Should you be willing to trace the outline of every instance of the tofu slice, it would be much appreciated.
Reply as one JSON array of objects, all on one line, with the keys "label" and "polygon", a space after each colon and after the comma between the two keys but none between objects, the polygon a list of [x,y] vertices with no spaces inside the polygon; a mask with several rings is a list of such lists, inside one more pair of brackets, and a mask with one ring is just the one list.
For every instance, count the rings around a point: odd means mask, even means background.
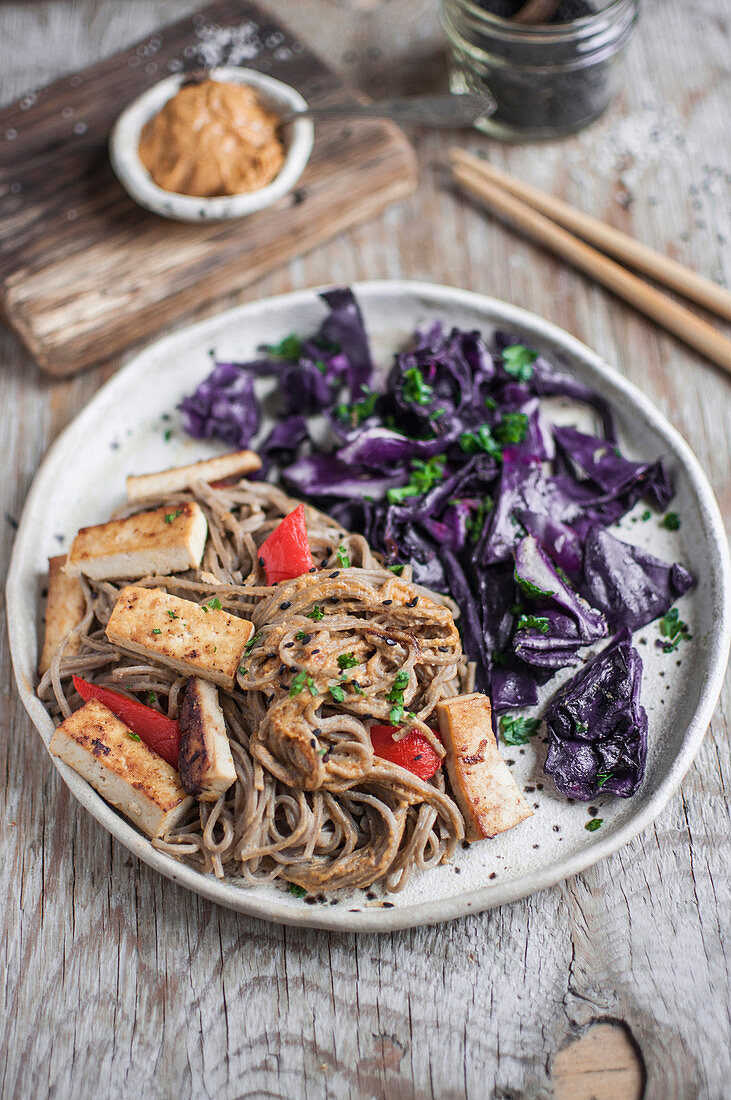
[{"label": "tofu slice", "polygon": [[99,700],[90,700],[55,729],[49,752],[66,763],[85,779],[108,802],[119,810],[151,838],[165,836],[183,817],[193,803],[182,787],[177,771],[141,741]]},{"label": "tofu slice", "polygon": [[107,639],[126,650],[156,659],[188,675],[199,676],[229,690],[233,689],[236,673],[242,661],[244,650],[254,631],[252,623],[221,610],[205,610],[195,603],[166,593],[160,589],[128,586],[120,594],[106,628]]},{"label": "tofu slice", "polygon": [[205,802],[214,802],[232,786],[236,779],[236,772],[227,734],[224,715],[218,699],[218,693],[214,684],[199,677],[192,677],[188,682],[181,707],[179,721],[181,738],[180,745],[179,766],[181,782],[188,793]]},{"label": "tofu slice", "polygon": [[207,535],[207,521],[199,505],[193,502],[185,502],[99,525],[80,529],[72,544],[65,569],[69,576],[84,575],[96,580],[140,577],[152,573],[169,574],[200,566]]},{"label": "tofu slice", "polygon": [[[49,668],[55,652],[63,639],[83,618],[86,608],[86,603],[82,587],[78,579],[67,575],[63,568],[67,559],[66,554],[49,558],[49,574],[44,639],[39,665],[39,672],[42,676]],[[65,655],[75,655],[80,651],[81,638],[73,638],[68,641],[64,651]]]},{"label": "tofu slice", "polygon": [[261,468],[261,459],[254,451],[243,450],[159,472],[136,476],[129,476],[126,480],[128,500],[132,502],[155,496],[170,494],[186,489],[197,480],[202,480],[208,483],[235,477],[242,477]]},{"label": "tofu slice", "polygon": [[436,706],[440,732],[447,751],[446,764],[453,793],[465,818],[467,839],[471,841],[492,837],[513,827],[533,814],[499,752],[491,724],[491,703],[487,696],[476,693],[439,701]]}]

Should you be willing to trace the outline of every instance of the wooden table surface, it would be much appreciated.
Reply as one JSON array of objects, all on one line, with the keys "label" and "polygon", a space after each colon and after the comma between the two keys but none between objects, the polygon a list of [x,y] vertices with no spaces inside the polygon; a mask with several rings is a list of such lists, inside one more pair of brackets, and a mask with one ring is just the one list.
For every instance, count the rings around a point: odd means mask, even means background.
[{"label": "wooden table surface", "polygon": [[[649,1098],[731,1096],[731,949],[729,691],[679,792],[652,826],[619,853],[580,876],[517,904],[441,926],[376,937],[299,931],[246,919],[186,893],[132,858],[69,798],[16,697],[4,633],[0,641],[2,668],[0,927],[0,1094],[4,1097],[269,1097],[508,1098],[637,1096],[631,1071],[590,1059],[589,1072],[573,1077],[558,1053],[597,1020],[622,1022],[627,1058],[641,1051]],[[641,27],[628,53],[621,97],[593,128],[567,141],[510,148],[474,134],[463,141],[510,169],[718,280],[731,277],[729,73],[730,36],[728,0],[643,0]],[[731,509],[731,381],[612,297],[451,194],[439,169],[449,142],[445,136],[418,135],[421,187],[407,202],[295,262],[218,307],[328,281],[407,276],[484,291],[544,315],[588,343],[642,388],[682,432],[706,469],[727,518]],[[276,11],[361,87],[376,95],[442,87],[446,54],[432,0],[268,0]],[[0,96],[4,102],[108,54],[200,5],[173,0],[29,0],[0,5]],[[48,382],[7,330],[0,330],[0,417],[4,472],[0,552],[5,567],[26,491],[48,445],[119,364],[63,382]]]}]

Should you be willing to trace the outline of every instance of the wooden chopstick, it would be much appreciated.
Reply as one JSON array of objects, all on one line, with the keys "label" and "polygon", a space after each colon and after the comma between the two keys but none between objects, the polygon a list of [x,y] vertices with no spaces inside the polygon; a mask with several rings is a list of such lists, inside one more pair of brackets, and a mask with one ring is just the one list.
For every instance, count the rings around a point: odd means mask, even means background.
[{"label": "wooden chopstick", "polygon": [[452,169],[454,177],[465,190],[503,218],[589,275],[689,345],[731,373],[731,341],[691,312],[553,222],[520,199],[487,180],[483,174],[462,163],[456,163]]},{"label": "wooden chopstick", "polygon": [[718,315],[731,321],[731,293],[676,261],[634,239],[634,238],[594,217],[572,207],[565,202],[496,168],[486,160],[459,148],[454,148],[449,152],[453,163],[472,169],[488,181],[523,200],[527,204],[597,247],[605,253],[640,271]]}]

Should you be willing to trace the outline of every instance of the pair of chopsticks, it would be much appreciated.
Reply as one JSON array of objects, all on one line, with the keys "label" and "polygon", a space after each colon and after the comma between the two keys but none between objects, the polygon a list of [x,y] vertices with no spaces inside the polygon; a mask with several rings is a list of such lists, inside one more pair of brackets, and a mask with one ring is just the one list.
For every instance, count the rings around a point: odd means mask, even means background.
[{"label": "pair of chopsticks", "polygon": [[450,151],[453,177],[465,191],[503,219],[592,277],[690,346],[731,373],[731,341],[706,322],[607,256],[612,256],[723,318],[731,320],[731,293],[668,257],[642,244],[630,236],[546,193],[499,170],[485,160],[459,148]]}]

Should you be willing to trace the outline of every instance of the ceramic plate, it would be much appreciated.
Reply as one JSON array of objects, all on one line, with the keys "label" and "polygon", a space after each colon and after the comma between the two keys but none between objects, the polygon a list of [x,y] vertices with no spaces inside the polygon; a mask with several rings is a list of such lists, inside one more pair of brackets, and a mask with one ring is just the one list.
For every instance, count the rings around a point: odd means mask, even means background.
[{"label": "ceramic plate", "polygon": [[[678,603],[694,639],[670,655],[657,648],[658,626],[652,623],[634,635],[645,666],[641,699],[650,714],[647,775],[637,796],[626,801],[606,795],[594,801],[603,827],[589,833],[587,805],[566,803],[542,772],[543,744],[501,749],[536,812],[531,819],[495,840],[458,849],[452,862],[413,877],[400,895],[357,891],[332,902],[308,904],[278,886],[251,888],[209,877],[159,852],[63,763],[53,760],[76,799],[130,851],[169,878],[214,901],[253,916],[294,924],[354,931],[383,931],[445,920],[521,898],[579,872],[623,846],[659,813],[691,764],[712,715],[726,665],[731,625],[728,549],[718,507],[699,464],[676,431],[638,390],[581,343],[546,321],[513,306],[460,290],[417,283],[375,282],[355,285],[378,364],[384,366],[420,323],[434,318],[489,334],[496,325],[522,334],[527,342],[562,360],[573,373],[605,396],[615,411],[623,452],[638,459],[665,455],[675,475],[677,495],[672,507],[683,519],[678,533],[662,529],[655,514],[650,522],[640,522],[641,504],[618,525],[620,537],[647,547],[659,556],[684,562],[698,579],[698,585]],[[275,342],[292,332],[313,332],[326,310],[314,291],[308,290],[240,307],[171,335],[150,346],[106,384],[53,445],[34,480],[17,534],[7,587],[9,631],[16,679],[23,702],[46,745],[54,726],[34,691],[41,613],[40,598],[49,556],[67,548],[79,526],[101,522],[124,498],[124,476],[189,462],[225,449],[184,437],[175,409],[182,396],[192,390],[210,368],[209,350],[223,357],[252,358],[258,344]],[[558,410],[556,415],[575,419],[576,407]]]}]

